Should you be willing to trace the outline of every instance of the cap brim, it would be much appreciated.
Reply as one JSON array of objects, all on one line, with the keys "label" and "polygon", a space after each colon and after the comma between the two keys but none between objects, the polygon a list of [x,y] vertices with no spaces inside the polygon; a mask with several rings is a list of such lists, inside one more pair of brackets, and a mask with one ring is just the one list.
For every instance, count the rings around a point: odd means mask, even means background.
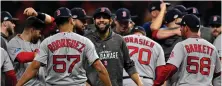
[{"label": "cap brim", "polygon": [[20,19],[16,18],[11,18],[13,19],[9,19],[7,20],[14,21],[18,21]]},{"label": "cap brim", "polygon": [[135,19],[139,16],[136,15],[135,16],[131,16],[131,19]]},{"label": "cap brim", "polygon": [[183,22],[178,22],[180,23],[175,23],[175,24],[183,26],[184,26],[186,25],[181,23]]},{"label": "cap brim", "polygon": [[120,19],[122,20],[117,20],[121,22],[131,21],[131,19]]}]

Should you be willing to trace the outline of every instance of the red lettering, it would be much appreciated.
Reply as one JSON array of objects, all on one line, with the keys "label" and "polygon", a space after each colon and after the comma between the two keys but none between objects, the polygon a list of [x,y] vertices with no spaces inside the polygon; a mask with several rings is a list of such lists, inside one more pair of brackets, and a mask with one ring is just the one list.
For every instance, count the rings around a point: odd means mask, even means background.
[{"label": "red lettering", "polygon": [[212,56],[212,54],[214,50],[215,49],[211,48],[210,56]]},{"label": "red lettering", "polygon": [[153,42],[150,42],[150,47],[153,48],[154,44]]},{"label": "red lettering", "polygon": [[56,40],[57,47],[60,48],[61,48],[60,41],[61,40]]},{"label": "red lettering", "polygon": [[201,53],[202,53],[201,45],[199,43],[198,45],[198,52]]},{"label": "red lettering", "polygon": [[190,50],[188,45],[185,45],[185,47],[187,51],[187,53],[190,53]]},{"label": "red lettering", "polygon": [[77,48],[77,44],[76,40],[71,40],[71,46],[69,46],[75,49],[77,49],[76,46]]},{"label": "red lettering", "polygon": [[188,45],[190,46],[190,52],[194,52],[193,45],[192,44]]},{"label": "red lettering", "polygon": [[198,52],[197,44],[193,44],[194,46],[194,51],[197,52]]},{"label": "red lettering", "polygon": [[61,39],[60,42],[60,46],[62,47],[66,47],[65,43],[65,39]]},{"label": "red lettering", "polygon": [[128,43],[129,41],[128,37],[124,38],[125,42]]},{"label": "red lettering", "polygon": [[50,44],[47,46],[51,52],[54,52],[54,47]]},{"label": "red lettering", "polygon": [[141,39],[139,39],[139,43],[140,45],[144,45],[143,42],[143,40]]},{"label": "red lettering", "polygon": [[58,49],[57,44],[54,42],[52,42],[52,46],[54,46],[54,48],[53,52]]},{"label": "red lettering", "polygon": [[210,48],[212,47],[207,46],[207,54],[211,55],[210,54]]},{"label": "red lettering", "polygon": [[207,45],[203,45],[203,53],[206,54],[205,50],[206,46]]},{"label": "red lettering", "polygon": [[82,52],[84,47],[85,47],[85,44],[81,43],[79,43],[83,46],[79,48],[79,51]]},{"label": "red lettering", "polygon": [[66,43],[67,47],[71,47],[72,43],[71,45],[71,39],[66,39]]},{"label": "red lettering", "polygon": [[132,44],[133,42],[133,37],[129,37],[129,40]]},{"label": "red lettering", "polygon": [[138,39],[136,37],[134,40],[135,41],[133,42],[138,44]]}]

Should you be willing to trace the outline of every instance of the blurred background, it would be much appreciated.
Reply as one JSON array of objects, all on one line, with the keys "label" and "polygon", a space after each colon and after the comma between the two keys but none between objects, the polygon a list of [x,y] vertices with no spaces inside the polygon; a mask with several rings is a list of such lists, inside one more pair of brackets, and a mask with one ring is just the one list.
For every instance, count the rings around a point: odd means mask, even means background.
[{"label": "blurred background", "polygon": [[[26,18],[25,14],[24,16],[23,13],[24,9],[28,7],[32,7],[37,11],[46,13],[52,16],[53,16],[55,10],[59,8],[60,7],[66,7],[70,9],[71,9],[74,7],[81,7],[86,10],[87,15],[92,16],[96,8],[103,7],[108,7],[113,13],[114,14],[117,9],[123,7],[128,9],[131,11],[131,15],[135,15],[139,16],[137,18],[133,20],[136,24],[137,25],[143,25],[143,23],[144,23],[151,20],[148,10],[148,5],[152,2],[150,1],[67,1],[61,0],[59,1],[1,1],[1,11],[8,11],[13,15],[11,16],[16,17],[20,19],[17,27],[16,32],[20,33],[22,30],[19,25],[23,23]],[[210,16],[215,15],[221,15],[221,1],[165,1],[171,3],[172,6],[179,5],[183,5],[188,8],[189,7],[196,7],[199,11],[202,16],[201,15],[201,19],[202,25],[207,26],[208,20]]]}]

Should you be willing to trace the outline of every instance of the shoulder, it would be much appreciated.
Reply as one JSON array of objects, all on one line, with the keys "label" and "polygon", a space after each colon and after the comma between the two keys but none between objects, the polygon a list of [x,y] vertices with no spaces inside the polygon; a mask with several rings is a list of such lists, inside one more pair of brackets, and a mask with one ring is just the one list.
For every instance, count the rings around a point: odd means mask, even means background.
[{"label": "shoulder", "polygon": [[24,40],[21,40],[17,35],[11,39],[8,43],[8,45],[13,45],[11,44],[19,43],[20,40],[20,42]]},{"label": "shoulder", "polygon": [[123,37],[121,35],[117,34],[114,32],[112,32],[112,39],[116,40],[117,41],[123,41]]}]

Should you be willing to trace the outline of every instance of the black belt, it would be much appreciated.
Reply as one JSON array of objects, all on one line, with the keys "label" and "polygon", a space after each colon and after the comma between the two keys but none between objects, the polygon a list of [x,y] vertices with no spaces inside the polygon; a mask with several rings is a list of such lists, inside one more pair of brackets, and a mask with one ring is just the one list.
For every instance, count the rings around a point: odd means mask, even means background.
[{"label": "black belt", "polygon": [[[152,79],[153,81],[153,78],[144,76],[139,76],[143,78]],[[127,76],[123,76],[123,79],[127,79],[132,77]]]}]

